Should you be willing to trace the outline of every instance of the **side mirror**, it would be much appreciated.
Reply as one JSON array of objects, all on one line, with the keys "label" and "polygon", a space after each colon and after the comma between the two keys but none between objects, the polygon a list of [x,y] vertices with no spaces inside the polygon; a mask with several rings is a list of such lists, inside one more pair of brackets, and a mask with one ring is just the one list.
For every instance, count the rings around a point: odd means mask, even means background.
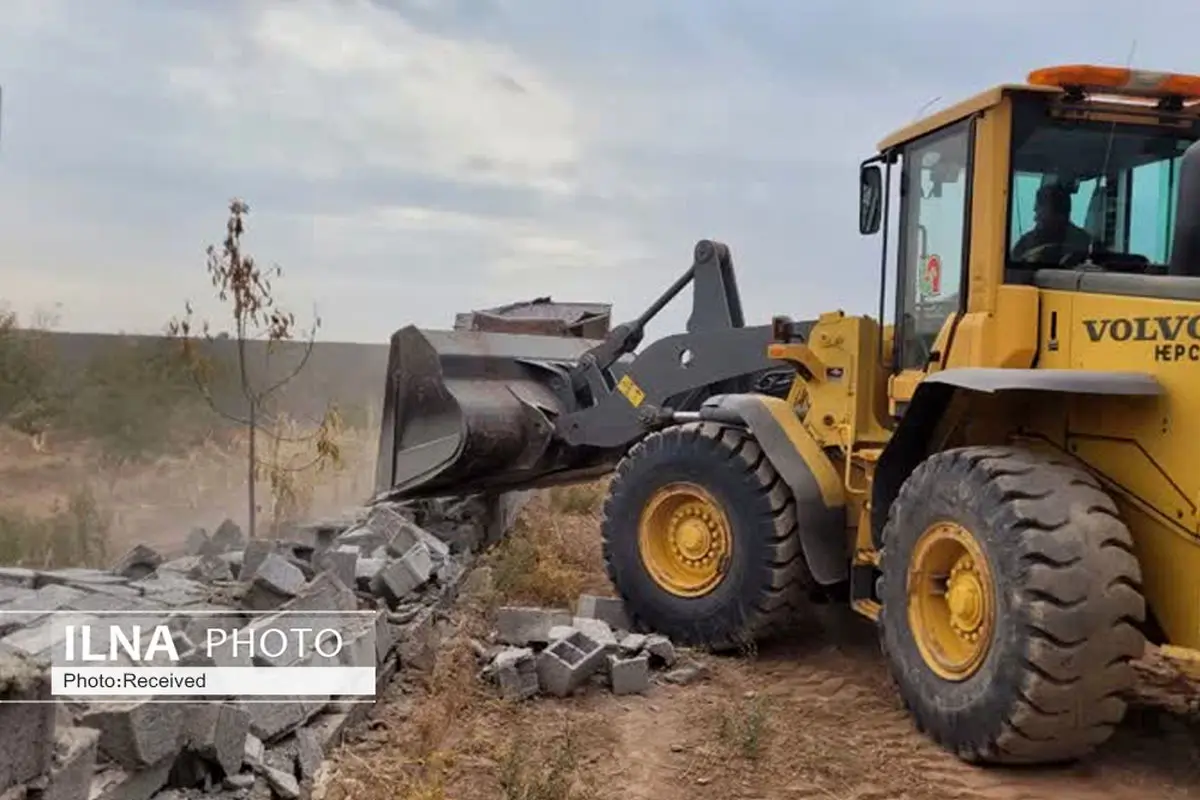
[{"label": "side mirror", "polygon": [[876,164],[869,164],[862,167],[860,171],[860,188],[859,229],[861,235],[871,235],[877,233],[881,226],[882,216],[883,185],[881,168]]}]

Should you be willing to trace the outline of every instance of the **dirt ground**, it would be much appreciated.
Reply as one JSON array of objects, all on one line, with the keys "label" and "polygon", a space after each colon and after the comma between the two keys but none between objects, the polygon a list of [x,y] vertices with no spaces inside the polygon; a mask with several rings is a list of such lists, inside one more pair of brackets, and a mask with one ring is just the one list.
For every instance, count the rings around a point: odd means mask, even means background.
[{"label": "dirt ground", "polygon": [[611,592],[601,569],[594,499],[576,492],[540,499],[527,512],[514,536],[486,558],[491,585],[480,580],[462,600],[436,669],[417,683],[398,688],[379,708],[366,733],[340,750],[320,792],[324,800],[402,798],[410,800],[603,800],[673,800],[694,797],[838,800],[914,800],[960,798],[986,800],[1183,798],[1200,796],[1200,720],[1195,693],[1163,663],[1150,656],[1140,669],[1142,681],[1127,718],[1111,742],[1088,760],[1066,767],[1013,770],[971,768],[945,753],[915,731],[894,693],[870,625],[837,608],[823,607],[812,622],[780,643],[743,658],[703,656],[708,678],[687,686],[656,684],[646,696],[615,697],[599,686],[568,700],[541,698],[517,705],[499,701],[479,682],[467,637],[486,633],[488,614],[499,604],[513,602],[563,605],[583,591]]}]

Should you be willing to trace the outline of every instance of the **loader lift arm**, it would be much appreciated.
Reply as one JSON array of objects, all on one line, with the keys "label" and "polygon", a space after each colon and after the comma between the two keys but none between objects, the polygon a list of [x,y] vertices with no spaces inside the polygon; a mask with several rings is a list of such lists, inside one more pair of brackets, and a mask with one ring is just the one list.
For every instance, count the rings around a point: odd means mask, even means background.
[{"label": "loader lift arm", "polygon": [[[714,394],[754,391],[781,384],[777,373],[788,368],[767,356],[772,326],[746,327],[728,246],[706,239],[695,245],[693,264],[636,319],[618,326],[599,342],[541,336],[403,328],[392,336],[376,473],[376,499],[395,499],[530,488],[592,478],[612,470],[627,448],[670,419],[675,411],[694,411]],[[648,324],[690,284],[694,294],[687,332],[659,339],[634,356]]]}]

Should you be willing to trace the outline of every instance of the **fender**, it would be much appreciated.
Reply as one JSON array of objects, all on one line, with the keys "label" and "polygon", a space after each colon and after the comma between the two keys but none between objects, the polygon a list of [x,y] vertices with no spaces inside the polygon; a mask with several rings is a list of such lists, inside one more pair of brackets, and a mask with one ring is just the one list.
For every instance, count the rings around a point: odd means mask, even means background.
[{"label": "fender", "polygon": [[1037,391],[1057,393],[1136,396],[1153,396],[1162,394],[1164,389],[1155,376],[1148,373],[1092,370],[987,368],[953,368],[930,374],[918,386],[899,423],[878,461],[872,486],[872,540],[876,547],[882,547],[882,533],[890,507],[905,480],[928,455],[928,441],[955,392],[993,393],[1007,391]]},{"label": "fender", "polygon": [[845,493],[841,475],[819,444],[803,425],[792,406],[782,399],[758,394],[729,394],[711,397],[703,403],[698,415],[700,419],[744,426],[753,436],[794,496],[801,548],[813,578],[823,586],[838,583],[848,579],[851,554],[846,529]]}]

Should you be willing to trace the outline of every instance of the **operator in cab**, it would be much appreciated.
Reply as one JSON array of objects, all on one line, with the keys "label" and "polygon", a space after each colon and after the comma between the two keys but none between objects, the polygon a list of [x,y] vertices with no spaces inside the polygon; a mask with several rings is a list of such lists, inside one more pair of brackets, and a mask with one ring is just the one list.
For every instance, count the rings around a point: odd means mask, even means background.
[{"label": "operator in cab", "polygon": [[1014,246],[1012,257],[1014,261],[1061,263],[1071,254],[1082,256],[1089,252],[1093,238],[1082,228],[1070,221],[1071,199],[1069,190],[1061,184],[1052,183],[1041,186],[1035,197],[1035,227],[1021,236]]}]

